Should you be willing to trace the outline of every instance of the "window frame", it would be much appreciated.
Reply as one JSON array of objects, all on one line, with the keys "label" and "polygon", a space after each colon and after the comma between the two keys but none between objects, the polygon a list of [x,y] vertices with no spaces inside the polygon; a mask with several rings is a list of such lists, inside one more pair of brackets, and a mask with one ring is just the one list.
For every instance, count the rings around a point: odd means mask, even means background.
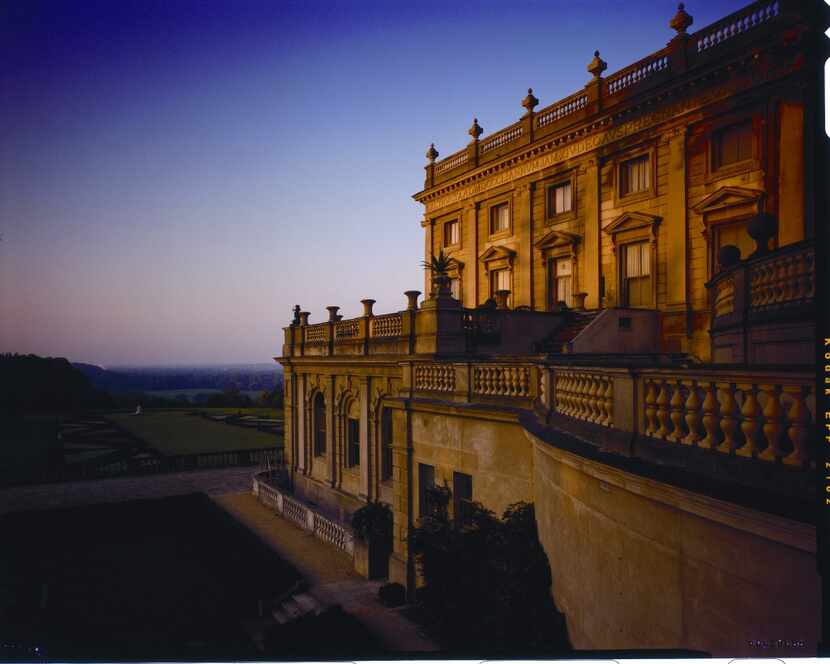
[{"label": "window frame", "polygon": [[495,300],[496,298],[496,291],[500,289],[494,288],[494,284],[496,275],[501,272],[506,272],[508,276],[507,278],[510,294],[507,303],[508,307],[512,307],[512,300],[514,295],[513,284],[513,269],[509,266],[504,266],[500,267],[495,267],[489,270],[488,269],[489,291],[489,297]]},{"label": "window frame", "polygon": [[385,407],[381,409],[381,414],[379,419],[380,441],[380,478],[381,482],[390,482],[393,477],[393,430],[392,409]]},{"label": "window frame", "polygon": [[[346,466],[349,468],[356,468],[360,467],[360,421],[358,418],[350,417],[347,415],[345,419],[346,423]],[[356,432],[356,440],[352,441],[352,431]]]},{"label": "window frame", "polygon": [[[719,119],[709,127],[706,136],[706,183],[711,182],[761,168],[762,155],[761,124],[763,120],[761,114],[748,111],[740,113],[732,113]],[[716,142],[718,135],[729,129],[745,123],[749,123],[751,127],[751,156],[743,160],[725,165],[716,165]]]},{"label": "window frame", "polygon": [[[548,224],[557,223],[574,219],[577,214],[577,196],[576,175],[575,171],[564,175],[560,174],[554,177],[544,188],[545,222]],[[571,190],[571,208],[557,213],[551,203],[551,196],[555,189],[569,183]]]},{"label": "window frame", "polygon": [[566,301],[565,303],[568,308],[573,308],[573,302],[574,288],[576,285],[576,263],[574,255],[570,253],[561,252],[547,257],[547,263],[548,279],[547,290],[548,294],[547,311],[555,311],[558,307],[558,301],[555,295],[559,277],[556,273],[556,268],[559,262],[568,261],[570,264],[571,273],[568,275],[571,281],[571,287],[570,302]]},{"label": "window frame", "polygon": [[[509,199],[500,199],[489,205],[487,218],[488,220],[488,236],[492,238],[512,235],[512,207]],[[494,225],[495,211],[503,207],[507,208],[507,228],[495,230]]]},{"label": "window frame", "polygon": [[[614,163],[614,200],[615,208],[657,196],[657,166],[656,162],[657,152],[654,144],[637,149],[628,151],[617,158]],[[622,193],[622,175],[624,166],[631,162],[645,157],[648,161],[647,171],[648,169],[649,187],[638,192]]]},{"label": "window frame", "polygon": [[[619,295],[618,299],[622,308],[655,308],[655,280],[654,245],[649,239],[640,237],[621,242],[617,247],[617,251],[619,267]],[[648,287],[648,302],[635,305],[630,303],[628,290],[626,284],[631,277],[626,277],[626,268],[628,260],[627,254],[630,248],[636,245],[644,246],[649,262]]]},{"label": "window frame", "polygon": [[[442,248],[457,248],[461,246],[461,220],[458,216],[442,223]],[[457,242],[448,242],[447,237],[447,231],[452,224],[455,224],[457,228]]]}]

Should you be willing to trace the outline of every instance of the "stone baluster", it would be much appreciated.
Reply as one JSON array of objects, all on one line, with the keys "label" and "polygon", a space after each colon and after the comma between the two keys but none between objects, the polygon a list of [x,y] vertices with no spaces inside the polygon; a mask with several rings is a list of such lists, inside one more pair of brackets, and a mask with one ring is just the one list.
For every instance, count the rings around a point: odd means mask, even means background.
[{"label": "stone baluster", "polygon": [[685,437],[682,426],[683,418],[683,410],[685,402],[681,382],[678,378],[675,383],[671,399],[669,403],[670,409],[670,419],[673,427],[671,433],[667,436],[667,440],[674,442],[679,442]]},{"label": "stone baluster", "polygon": [[714,448],[718,442],[719,421],[717,392],[715,384],[710,382],[707,388],[705,388],[705,395],[702,407],[703,415],[702,422],[707,435],[699,441],[698,446],[705,449]]},{"label": "stone baluster", "polygon": [[773,385],[765,386],[765,391],[767,395],[767,401],[764,406],[762,414],[764,419],[764,423],[762,428],[763,434],[767,442],[767,446],[758,456],[758,458],[765,461],[772,462],[783,455],[780,438],[782,432],[780,398],[780,387]]},{"label": "stone baluster", "polygon": [[717,450],[724,453],[729,453],[737,447],[736,435],[738,430],[737,404],[734,393],[735,388],[734,384],[726,383],[718,384],[718,388],[724,398],[721,402],[721,414],[720,427],[724,435],[724,439],[720,446],[718,446]]},{"label": "stone baluster", "polygon": [[585,415],[585,419],[590,422],[596,422],[599,415],[599,406],[597,397],[598,393],[598,382],[595,376],[589,374],[587,377],[587,389],[586,400],[587,410]]},{"label": "stone baluster", "polygon": [[751,457],[758,453],[758,445],[755,437],[761,429],[758,419],[761,412],[757,398],[757,389],[755,385],[743,385],[739,388],[743,391],[744,397],[744,401],[740,411],[742,419],[740,428],[743,433],[745,441],[744,445],[736,450],[735,454],[740,456]]},{"label": "stone baluster", "polygon": [[604,418],[602,424],[609,427],[613,425],[613,380],[609,378],[606,382],[605,390],[603,394],[604,402]]},{"label": "stone baluster", "polygon": [[[571,391],[573,378],[571,372],[565,372],[562,377],[561,408],[560,413],[567,416],[570,416],[571,410]],[[561,399],[558,395],[556,399]]]},{"label": "stone baluster", "polygon": [[669,433],[669,408],[668,385],[666,381],[661,379],[660,386],[660,390],[656,400],[657,412],[657,419],[660,427],[655,431],[654,436],[663,439],[665,439]]},{"label": "stone baluster", "polygon": [[799,387],[785,388],[794,400],[787,414],[787,420],[790,425],[787,430],[788,437],[793,446],[793,451],[783,459],[783,464],[802,467],[806,466],[810,460],[808,445],[811,417],[810,412],[806,404],[806,392],[808,388]]},{"label": "stone baluster", "polygon": [[584,420],[588,411],[588,397],[587,393],[588,383],[588,378],[586,374],[579,374],[578,395],[577,399],[578,403],[576,417]]},{"label": "stone baluster", "polygon": [[645,412],[646,421],[645,424],[645,434],[649,436],[654,436],[657,430],[656,407],[656,400],[657,396],[654,379],[646,379]]},{"label": "stone baluster", "polygon": [[701,418],[701,403],[698,394],[698,390],[697,381],[693,380],[686,382],[688,388],[688,396],[684,405],[686,426],[689,432],[680,442],[687,445],[695,445],[701,438],[700,432],[702,423]]}]

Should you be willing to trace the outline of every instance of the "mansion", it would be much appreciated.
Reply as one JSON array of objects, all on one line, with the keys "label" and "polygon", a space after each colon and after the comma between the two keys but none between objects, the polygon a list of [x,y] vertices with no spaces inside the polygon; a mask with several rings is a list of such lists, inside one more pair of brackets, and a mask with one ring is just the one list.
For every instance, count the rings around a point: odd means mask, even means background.
[{"label": "mansion", "polygon": [[380,314],[366,298],[362,317],[343,319],[334,305],[321,323],[302,310],[285,330],[280,362],[285,370],[285,453],[290,489],[280,488],[279,503],[324,519],[331,539],[355,555],[340,535],[353,512],[371,500],[389,504],[394,514],[394,544],[388,576],[414,592],[419,582],[409,536],[434,485],[450,489],[450,513],[461,514],[465,501],[477,501],[498,514],[517,501],[533,502],[541,541],[550,560],[553,596],[575,649],[683,648],[724,656],[814,656],[819,638],[822,602],[816,552],[816,289],[815,233],[825,216],[820,109],[822,2],[762,0],[693,33],[692,6],[667,17],[666,46],[610,74],[600,51],[586,54],[586,84],[575,93],[544,107],[529,89],[514,124],[489,134],[474,119],[464,148],[443,157],[430,145],[423,190],[413,196],[423,206],[424,260],[446,256],[446,270],[427,271],[422,289],[403,293],[400,311]]}]

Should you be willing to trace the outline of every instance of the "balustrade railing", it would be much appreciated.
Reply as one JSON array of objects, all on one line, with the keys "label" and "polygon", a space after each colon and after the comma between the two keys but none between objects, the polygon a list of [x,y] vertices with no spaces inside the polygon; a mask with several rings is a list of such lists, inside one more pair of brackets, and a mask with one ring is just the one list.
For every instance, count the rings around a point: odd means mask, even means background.
[{"label": "balustrade railing", "polygon": [[642,416],[643,433],[648,437],[740,456],[752,457],[769,462],[779,460],[787,465],[805,467],[814,458],[811,441],[815,410],[815,395],[811,376],[793,377],[766,375],[729,376],[722,373],[699,374],[685,373],[674,375],[643,375],[644,405]]},{"label": "balustrade railing", "polygon": [[815,257],[814,246],[810,245],[791,250],[785,248],[771,255],[750,264],[749,269],[750,293],[750,305],[753,309],[769,307],[813,298],[815,294]]},{"label": "balustrade railing", "polygon": [[612,377],[596,371],[562,370],[556,369],[554,375],[555,412],[568,417],[607,426],[613,426],[614,403],[613,382]]},{"label": "balustrade railing", "polygon": [[321,343],[327,341],[327,336],[328,324],[322,323],[324,324],[320,324],[304,327],[305,343]]},{"label": "balustrade railing", "polygon": [[391,314],[373,317],[370,322],[370,336],[374,338],[392,337],[401,336],[403,333],[403,313]]},{"label": "balustrade railing", "polygon": [[503,130],[483,141],[480,146],[479,153],[484,154],[516,140],[523,135],[523,126],[520,124],[516,124]]},{"label": "balustrade railing", "polygon": [[746,32],[780,15],[780,1],[774,1],[752,6],[731,15],[703,29],[694,35],[695,50],[699,53],[706,51],[738,35]]},{"label": "balustrade railing", "polygon": [[579,92],[544,109],[537,113],[535,122],[538,128],[544,127],[560,119],[580,110],[588,105],[588,97],[584,92]]},{"label": "balustrade railing", "polygon": [[666,52],[662,52],[650,56],[631,65],[610,76],[606,80],[609,94],[613,94],[654,75],[669,70],[669,59]]},{"label": "balustrade railing", "polygon": [[340,321],[335,324],[335,339],[341,339],[345,338],[347,339],[359,336],[360,332],[360,319],[349,319],[351,320]]},{"label": "balustrade railing", "polygon": [[436,173],[442,173],[453,169],[467,162],[469,157],[466,148],[436,163],[435,167]]},{"label": "balustrade railing", "polygon": [[414,371],[414,386],[416,390],[440,392],[452,392],[455,388],[455,370],[452,364],[420,364],[415,366]]},{"label": "balustrade railing", "polygon": [[527,398],[532,396],[531,377],[531,369],[527,366],[495,365],[473,365],[472,369],[473,375],[473,394],[487,396],[495,396]]},{"label": "balustrade railing", "polygon": [[319,539],[337,548],[351,556],[354,556],[354,537],[350,529],[310,508],[298,500],[287,495],[277,487],[267,483],[264,479],[264,473],[253,478],[253,492],[261,503],[309,532]]}]

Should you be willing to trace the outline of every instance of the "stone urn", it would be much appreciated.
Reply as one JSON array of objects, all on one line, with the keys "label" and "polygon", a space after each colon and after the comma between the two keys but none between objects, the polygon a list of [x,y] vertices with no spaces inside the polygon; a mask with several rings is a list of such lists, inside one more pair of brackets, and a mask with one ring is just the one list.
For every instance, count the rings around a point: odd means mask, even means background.
[{"label": "stone urn", "polygon": [[760,213],[752,218],[747,224],[747,232],[756,244],[756,249],[750,257],[761,256],[769,252],[769,240],[775,236],[778,224],[775,216],[769,213]]},{"label": "stone urn", "polygon": [[447,296],[451,295],[451,287],[450,289],[451,278],[445,273],[437,273],[432,277],[433,289],[432,297],[436,297]]},{"label": "stone urn", "polygon": [[729,268],[735,265],[740,261],[741,257],[740,249],[737,246],[728,244],[721,247],[718,252],[718,263],[721,269]]}]

